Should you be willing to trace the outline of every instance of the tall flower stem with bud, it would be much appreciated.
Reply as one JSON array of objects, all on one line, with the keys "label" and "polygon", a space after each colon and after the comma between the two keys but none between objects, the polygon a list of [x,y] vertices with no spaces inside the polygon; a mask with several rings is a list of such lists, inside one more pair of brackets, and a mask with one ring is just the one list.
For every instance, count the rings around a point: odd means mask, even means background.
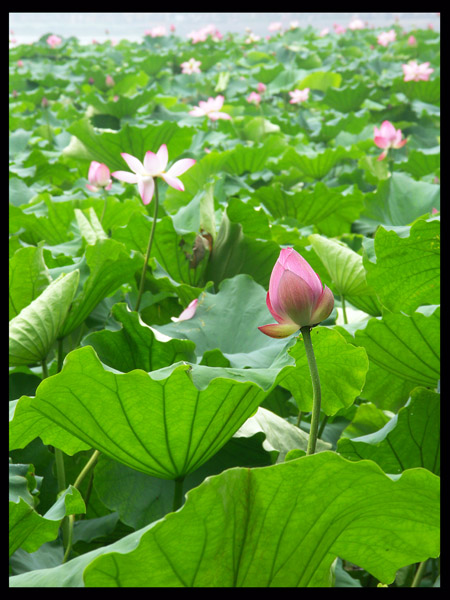
[{"label": "tall flower stem with bud", "polygon": [[307,359],[311,377],[313,392],[313,404],[310,431],[308,441],[306,454],[309,455],[315,453],[319,425],[321,405],[321,391],[320,380],[311,338],[311,326],[306,326],[301,328]]},{"label": "tall flower stem with bud", "polygon": [[139,308],[144,288],[145,282],[145,277],[148,263],[150,256],[151,249],[155,233],[158,209],[159,204],[158,185],[157,181],[155,178],[154,199],[154,209],[152,226],[150,234],[142,272],[140,282],[138,296],[135,308],[136,313]]}]

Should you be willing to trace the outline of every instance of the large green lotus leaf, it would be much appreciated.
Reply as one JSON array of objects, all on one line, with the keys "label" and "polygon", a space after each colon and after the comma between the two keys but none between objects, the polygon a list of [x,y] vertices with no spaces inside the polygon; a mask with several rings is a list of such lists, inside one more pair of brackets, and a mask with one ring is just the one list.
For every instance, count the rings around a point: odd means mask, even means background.
[{"label": "large green lotus leaf", "polygon": [[438,475],[440,474],[440,394],[424,388],[418,387],[413,390],[410,400],[387,424],[378,431],[367,435],[350,439],[342,439],[338,441],[337,451],[346,458],[353,460],[369,459],[375,461],[386,473],[400,473],[405,470],[417,467],[423,467]]},{"label": "large green lotus leaf", "polygon": [[98,239],[94,245],[88,245],[85,252],[86,262],[89,269],[89,275],[84,282],[83,288],[74,300],[60,334],[61,337],[67,335],[75,329],[85,320],[103,298],[112,295],[123,283],[133,280],[135,272],[142,268],[142,257],[138,254],[129,253],[123,244],[109,238],[107,239]]},{"label": "large green lotus leaf", "polygon": [[402,379],[427,387],[435,388],[440,377],[440,308],[435,306],[425,306],[408,316],[402,313],[385,313],[382,318],[372,318],[355,329],[347,326],[337,326],[336,329],[351,331],[354,338],[354,343],[365,348],[371,362]]},{"label": "large green lotus leaf", "polygon": [[415,177],[420,178],[431,173],[438,175],[440,171],[440,145],[433,148],[425,148],[420,150],[412,149],[408,156],[407,160],[399,164],[400,167]]},{"label": "large green lotus leaf", "polygon": [[[121,155],[122,151],[128,153],[142,161],[146,152],[150,150],[156,152],[162,144],[166,143],[169,153],[169,160],[173,161],[190,146],[191,140],[195,129],[187,127],[180,128],[176,123],[167,121],[157,125],[153,124],[145,127],[131,127],[125,123],[118,132],[96,130],[90,123],[89,119],[85,118],[70,125],[67,130],[81,142],[84,148],[83,159],[88,154],[91,159],[106,164],[111,171],[120,170],[127,170],[127,166]],[[75,158],[79,156],[69,146],[65,153]]]},{"label": "large green lotus leaf", "polygon": [[[364,387],[361,393],[361,397],[369,402],[374,403],[380,410],[387,410],[397,414],[399,409],[405,405],[410,395],[410,393],[416,384],[408,380],[398,377],[391,372],[379,366],[371,360]],[[348,341],[352,338],[349,337]]]},{"label": "large green lotus leaf", "polygon": [[21,310],[27,306],[40,295],[49,284],[51,280],[43,256],[43,250],[41,246],[36,247],[31,246],[18,249],[9,261],[9,318],[10,320],[19,314]]},{"label": "large green lotus leaf", "polygon": [[436,304],[440,302],[440,221],[436,219],[429,221],[419,220],[411,226],[408,236],[400,236],[393,230],[387,230],[382,227],[378,228],[375,237],[375,245],[376,263],[366,259],[367,282],[376,292],[384,306],[394,312],[403,312],[409,314],[422,305],[429,304]]},{"label": "large green lotus leaf", "polygon": [[341,186],[337,188],[328,188],[323,182],[318,182],[314,186],[298,192],[285,192],[279,184],[261,187],[252,195],[252,202],[257,202],[262,204],[274,218],[281,219],[288,217],[293,217],[303,225],[318,224],[328,218],[338,217],[350,223],[358,218],[363,207],[363,195],[356,187],[353,191],[346,186]]},{"label": "large green lotus leaf", "polygon": [[276,340],[265,335],[258,330],[258,326],[270,323],[274,320],[266,306],[266,290],[247,275],[241,274],[222,282],[216,295],[204,291],[200,296],[194,317],[188,320],[154,327],[158,331],[172,338],[190,339],[195,343],[197,356],[201,357],[206,352],[218,348],[230,362],[231,366],[237,368],[248,367],[265,368],[271,366],[278,354],[282,352],[287,343],[285,339]]},{"label": "large green lotus leaf", "polygon": [[[200,486],[188,492],[186,502],[182,509],[110,545],[79,556],[61,566],[14,576],[10,579],[11,587],[209,587],[329,587],[333,586],[332,563],[338,556],[365,569],[384,584],[393,583],[398,568],[439,555],[439,478],[425,469],[410,469],[394,480],[386,476],[376,464],[370,461],[351,462],[329,451],[285,463],[257,469],[234,468],[208,479]],[[326,489],[326,493],[317,495],[319,489]]]},{"label": "large green lotus leaf", "polygon": [[243,273],[250,275],[256,282],[267,288],[269,283],[271,273],[280,251],[279,245],[270,240],[265,241],[252,238],[244,234],[241,223],[232,221],[226,211],[223,215],[220,227],[205,274],[205,280],[213,281],[216,287],[224,280]]},{"label": "large green lotus leaf", "polygon": [[113,306],[111,311],[113,316],[122,326],[118,331],[104,330],[93,332],[83,339],[82,346],[88,345],[93,346],[97,354],[102,362],[117,370],[125,373],[137,369],[141,369],[147,372],[157,370],[179,361],[195,362],[194,350],[196,345],[188,340],[173,339],[166,341],[158,341],[150,327],[142,322],[137,312],[132,312],[125,303],[118,303]]},{"label": "large green lotus leaf", "polygon": [[55,202],[47,192],[44,192],[37,197],[35,202],[31,205],[24,205],[20,207],[14,206],[10,206],[10,216],[9,221],[11,233],[20,231],[19,236],[22,240],[31,245],[36,245],[44,239],[48,245],[62,244],[74,235],[68,231],[74,216],[74,212],[73,201],[61,201]]},{"label": "large green lotus leaf", "polygon": [[90,443],[89,445],[60,427],[50,419],[35,411],[32,407],[33,397],[23,395],[17,400],[10,401],[9,432],[9,446],[10,450],[23,449],[36,438],[40,438],[44,444],[55,446],[67,454],[72,456],[78,452],[91,449]]},{"label": "large green lotus leaf", "polygon": [[[155,235],[152,247],[152,255],[174,281],[196,287],[202,286],[203,280],[203,274],[205,270],[209,254],[202,244],[197,244],[203,254],[195,254],[194,248],[197,236],[195,232],[187,232],[182,235],[176,231],[171,216],[165,216],[157,222]],[[124,244],[127,248],[140,251],[145,256],[152,225],[151,221],[143,218],[138,214],[133,214],[127,226],[119,228],[114,232],[113,237]]]},{"label": "large green lotus leaf", "polygon": [[323,100],[326,104],[343,113],[355,112],[359,109],[364,100],[368,97],[370,90],[365,82],[360,82],[353,86],[349,85],[338,88],[328,88]]},{"label": "large green lotus leaf", "polygon": [[[390,480],[373,462],[352,463],[329,451],[278,465],[257,469],[232,469],[205,481],[203,485],[189,493],[185,506],[178,512],[167,516],[142,535],[139,546],[131,552],[106,553],[90,563],[83,574],[85,586],[92,587],[328,587],[333,586],[332,563],[339,556],[365,569],[383,583],[392,583],[399,567],[439,555],[439,478],[425,470],[415,469],[407,472],[397,481]],[[326,494],[317,495],[317,489],[327,488]]]},{"label": "large green lotus leaf", "polygon": [[149,373],[140,370],[116,374],[104,369],[92,347],[88,346],[76,350],[67,355],[62,372],[43,381],[37,389],[35,398],[31,403],[31,409],[53,421],[61,428],[115,460],[142,472],[166,479],[174,479],[192,472],[216,453],[255,410],[273,386],[284,366],[267,369],[223,369],[180,363]]},{"label": "large green lotus leaf", "polygon": [[332,87],[337,88],[341,85],[342,77],[339,73],[328,71],[324,72],[316,71],[306,76],[297,87],[299,89],[303,89],[307,88],[319,90],[325,92],[328,88]]},{"label": "large green lotus leaf", "polygon": [[[206,477],[220,473],[227,469],[238,466],[243,467],[260,467],[283,461],[288,451],[295,449],[306,451],[308,436],[300,429],[270,411],[259,407],[255,415],[249,418],[227,443],[211,458],[194,472],[188,475],[183,482],[183,493],[201,484]],[[122,464],[102,456],[96,466],[94,485],[95,492],[109,509],[119,512],[121,521],[137,529],[146,525],[150,522],[160,518],[172,510],[173,498],[173,482],[152,477],[129,468]],[[330,450],[330,445],[318,439],[317,451]]]},{"label": "large green lotus leaf", "polygon": [[415,180],[405,173],[398,173],[394,172],[390,178],[379,183],[376,191],[365,195],[365,207],[358,222],[358,230],[362,233],[373,233],[379,225],[409,225],[419,217],[431,213],[432,209],[440,206],[440,185]]},{"label": "large green lotus leaf", "polygon": [[150,104],[154,96],[154,91],[147,91],[141,90],[136,94],[129,96],[121,95],[117,101],[111,99],[105,100],[97,93],[93,92],[85,96],[84,101],[95,108],[97,112],[103,115],[113,115],[120,119],[127,116],[133,118],[136,114],[137,110],[147,104]]},{"label": "large green lotus leaf", "polygon": [[[311,337],[321,385],[322,403],[321,407],[326,415],[335,415],[340,409],[350,407],[363,388],[369,364],[366,352],[363,348],[357,348],[346,342],[344,338],[338,331],[324,327],[319,327],[311,329]],[[303,341],[301,335],[294,347],[289,350],[289,354],[296,359],[296,369],[288,372],[284,378],[279,381],[280,385],[291,392],[300,410],[308,412],[312,410],[313,396],[311,378]]]},{"label": "large green lotus leaf", "polygon": [[316,179],[322,179],[342,158],[358,158],[363,152],[357,149],[346,149],[339,145],[337,148],[328,148],[321,152],[307,153],[300,153],[292,148],[289,148],[277,165],[281,168],[285,168],[294,167],[300,170],[301,174]]},{"label": "large green lotus leaf", "polygon": [[373,290],[371,290],[367,284],[362,255],[355,252],[346,244],[337,240],[327,238],[318,234],[312,234],[308,238],[314,249],[324,264],[332,280],[334,286],[338,294],[346,296],[373,295]]},{"label": "large green lotus leaf", "polygon": [[10,556],[19,548],[31,553],[35,551],[46,542],[53,540],[57,537],[61,521],[66,515],[86,513],[85,504],[79,491],[71,485],[59,496],[57,501],[43,516],[33,509],[27,501],[22,497],[17,498],[17,501],[9,501],[9,550]]},{"label": "large green lotus leaf", "polygon": [[428,81],[412,81],[404,82],[403,78],[396,79],[393,86],[393,91],[403,93],[411,100],[417,99],[427,103],[439,105],[440,103],[440,76]]},{"label": "large green lotus leaf", "polygon": [[62,330],[78,285],[80,271],[76,270],[66,275],[62,274],[48,285],[42,293],[9,322],[9,362],[11,366],[20,365],[27,365],[43,361],[46,357],[57,338],[62,334]]}]

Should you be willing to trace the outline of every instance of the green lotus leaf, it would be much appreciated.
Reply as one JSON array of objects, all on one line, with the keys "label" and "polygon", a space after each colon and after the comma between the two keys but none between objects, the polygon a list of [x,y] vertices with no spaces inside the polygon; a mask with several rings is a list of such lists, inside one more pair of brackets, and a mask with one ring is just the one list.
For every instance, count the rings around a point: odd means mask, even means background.
[{"label": "green lotus leaf", "polygon": [[9,359],[10,365],[27,365],[44,361],[57,338],[61,335],[73,299],[78,285],[80,271],[76,270],[66,275],[62,274],[48,285],[42,293],[10,321],[9,334]]},{"label": "green lotus leaf", "polygon": [[18,249],[9,262],[9,318],[11,319],[18,315],[22,309],[28,305],[40,295],[51,281],[43,256],[43,250],[42,246],[35,247],[31,246]]},{"label": "green lotus leaf", "polygon": [[403,312],[411,315],[419,306],[427,304],[436,304],[440,302],[440,220],[434,220],[428,221],[420,220],[412,225],[408,236],[400,236],[394,231],[379,227],[375,236],[375,244],[376,262],[365,260],[365,268],[367,272],[367,282],[376,292],[384,306],[394,312]]},{"label": "green lotus leaf", "polygon": [[66,358],[61,373],[42,381],[29,409],[52,421],[62,429],[117,461],[137,470],[163,479],[174,479],[192,472],[217,452],[263,401],[283,367],[268,369],[223,369],[178,363],[151,373],[137,370],[124,374],[116,374],[104,369],[92,347],[88,346],[71,352]]},{"label": "green lotus leaf", "polygon": [[377,431],[363,436],[339,440],[337,451],[345,457],[351,460],[369,459],[375,461],[386,473],[399,473],[405,470],[420,466],[429,470],[437,475],[440,475],[440,395],[425,388],[418,387],[413,390],[410,400],[386,425]]},{"label": "green lotus leaf", "polygon": [[[439,478],[425,469],[412,469],[393,479],[386,476],[376,464],[370,461],[351,462],[332,452],[322,452],[312,456],[299,458],[282,464],[256,469],[234,468],[206,480],[202,485],[188,493],[186,502],[182,509],[112,544],[75,558],[62,566],[12,577],[11,586],[104,587],[329,587],[333,586],[332,563],[338,556],[365,569],[382,583],[390,584],[401,567],[439,555]],[[318,495],[317,489],[326,489],[326,493]]]}]

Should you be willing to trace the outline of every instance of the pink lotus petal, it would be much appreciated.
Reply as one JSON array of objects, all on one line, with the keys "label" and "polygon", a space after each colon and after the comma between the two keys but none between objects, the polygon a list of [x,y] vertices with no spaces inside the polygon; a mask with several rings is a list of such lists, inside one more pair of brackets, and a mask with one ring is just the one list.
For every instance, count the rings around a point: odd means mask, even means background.
[{"label": "pink lotus petal", "polygon": [[144,167],[146,174],[150,175],[155,176],[159,175],[164,169],[161,168],[161,163],[159,158],[157,154],[156,154],[151,151],[147,151],[144,158]]},{"label": "pink lotus petal", "polygon": [[[312,307],[317,303],[317,299],[314,295],[312,290],[305,280],[287,269],[283,274],[279,283],[277,300],[279,304],[281,314],[286,314],[292,322],[296,323],[300,327],[312,324],[310,319]],[[278,306],[274,303],[276,310]]]},{"label": "pink lotus petal", "polygon": [[162,172],[166,170],[167,165],[168,161],[168,150],[166,144],[162,144],[156,154],[157,158],[158,157],[161,169]]},{"label": "pink lotus petal", "polygon": [[127,153],[121,153],[122,158],[123,158],[131,170],[135,173],[141,175],[146,175],[145,170],[143,165],[141,161],[135,157]]},{"label": "pink lotus petal", "polygon": [[152,177],[150,177],[143,179],[139,179],[138,184],[138,188],[143,204],[146,205],[150,203],[152,199],[154,191],[155,186],[154,181]]},{"label": "pink lotus petal", "polygon": [[175,162],[166,173],[168,177],[177,177],[185,172],[195,164],[196,160],[194,159],[186,158]]},{"label": "pink lotus petal", "polygon": [[317,324],[326,319],[330,314],[333,309],[334,303],[334,296],[330,289],[325,286],[319,299],[311,314],[310,319],[312,324]]},{"label": "pink lotus petal", "polygon": [[229,114],[221,112],[212,112],[208,113],[208,115],[211,120],[221,120],[219,119],[226,120],[230,120],[231,118],[231,116]]},{"label": "pink lotus petal", "polygon": [[183,310],[181,314],[179,315],[178,320],[179,321],[187,320],[193,318],[196,312],[197,305],[198,303],[198,299],[194,299],[188,306],[187,308]]},{"label": "pink lotus petal", "polygon": [[160,175],[166,183],[171,187],[178,190],[179,191],[184,191],[185,189],[183,183],[177,178],[169,175],[165,173],[164,173]]},{"label": "pink lotus petal", "polygon": [[387,138],[379,136],[375,136],[377,137],[374,137],[374,142],[378,147],[383,149],[389,147],[389,142]]},{"label": "pink lotus petal", "polygon": [[138,181],[138,175],[136,174],[125,171],[116,171],[111,174],[112,176],[121,181],[123,181],[129,183],[136,184]]},{"label": "pink lotus petal", "polygon": [[282,324],[276,323],[278,324],[270,324],[258,327],[259,330],[270,337],[279,339],[287,337],[293,334],[299,329],[298,325],[288,323]]}]

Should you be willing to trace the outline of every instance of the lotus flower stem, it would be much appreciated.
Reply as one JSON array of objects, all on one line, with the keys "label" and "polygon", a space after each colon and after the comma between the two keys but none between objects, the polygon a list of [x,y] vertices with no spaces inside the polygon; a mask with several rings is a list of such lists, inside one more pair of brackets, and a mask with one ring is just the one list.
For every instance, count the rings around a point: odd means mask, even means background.
[{"label": "lotus flower stem", "polygon": [[[100,454],[99,450],[95,450],[86,464],[81,471],[76,480],[73,486],[74,488],[79,489],[80,486],[86,475],[92,470],[96,463]],[[68,559],[72,548],[73,536],[73,531],[75,519],[75,515],[71,514],[68,519],[67,536],[67,541],[65,545],[66,550],[62,562],[65,563]],[[87,501],[85,500],[86,508],[87,506]]]},{"label": "lotus flower stem", "polygon": [[418,567],[413,580],[411,587],[418,587],[420,586],[420,582],[424,574],[426,566],[427,560],[426,560],[422,562],[420,562]]},{"label": "lotus flower stem", "polygon": [[345,298],[343,294],[341,297],[341,303],[343,315],[344,324],[348,324],[348,320],[346,311]]},{"label": "lotus flower stem", "polygon": [[180,476],[174,480],[175,487],[174,488],[173,507],[172,511],[174,512],[180,508],[182,504],[183,500],[183,490],[184,476]]},{"label": "lotus flower stem", "polygon": [[[58,491],[61,492],[66,489],[66,487],[64,457],[63,453],[60,449],[55,447],[54,450],[56,474],[58,487]],[[61,527],[63,535],[63,542],[65,548],[69,542],[69,524],[66,517],[62,522]],[[43,379],[46,379],[49,375],[47,364],[45,358],[42,363],[42,369]]]},{"label": "lotus flower stem", "polygon": [[301,328],[301,332],[303,337],[312,383],[313,391],[313,404],[310,431],[307,448],[306,455],[310,455],[315,453],[316,443],[318,435],[318,431],[320,415],[321,401],[321,391],[319,375],[316,362],[310,334],[311,326],[306,326]]},{"label": "lotus flower stem", "polygon": [[104,203],[102,213],[100,220],[101,225],[102,224],[105,213],[106,212],[108,195],[104,187],[103,189]]},{"label": "lotus flower stem", "polygon": [[159,202],[158,189],[158,183],[155,177],[155,187],[154,210],[152,227],[151,231],[143,268],[140,283],[138,297],[137,302],[135,308],[136,313],[139,308],[143,292],[145,280],[145,276],[150,254],[154,236],[156,224],[158,209]]}]

